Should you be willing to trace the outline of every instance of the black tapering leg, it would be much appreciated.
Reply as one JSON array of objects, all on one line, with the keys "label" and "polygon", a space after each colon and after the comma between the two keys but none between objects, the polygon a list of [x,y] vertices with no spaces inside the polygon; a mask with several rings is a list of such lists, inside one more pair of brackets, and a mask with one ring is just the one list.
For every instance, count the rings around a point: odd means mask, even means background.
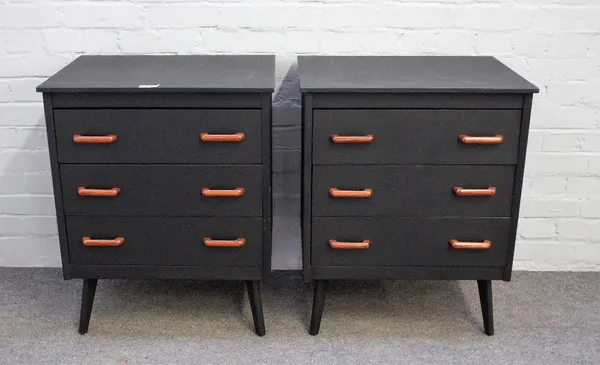
[{"label": "black tapering leg", "polygon": [[322,316],[325,302],[326,290],[327,281],[323,280],[315,280],[314,293],[313,306],[309,333],[314,336],[319,333]]},{"label": "black tapering leg", "polygon": [[492,280],[477,280],[481,306],[484,324],[484,329],[486,334],[490,336],[494,335],[493,304],[492,293]]},{"label": "black tapering leg", "polygon": [[82,296],[80,317],[79,328],[79,333],[83,335],[88,332],[89,325],[93,304],[97,285],[98,279],[84,279],[83,284]]},{"label": "black tapering leg", "polygon": [[264,320],[262,304],[260,286],[260,281],[247,281],[246,284],[254,323],[255,331],[258,336],[264,336],[266,332]]}]

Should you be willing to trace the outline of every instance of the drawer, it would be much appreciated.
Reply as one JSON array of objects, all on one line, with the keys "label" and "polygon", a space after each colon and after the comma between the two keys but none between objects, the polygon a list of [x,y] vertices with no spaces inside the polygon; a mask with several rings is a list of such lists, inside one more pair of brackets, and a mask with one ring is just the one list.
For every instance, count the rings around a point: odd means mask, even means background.
[{"label": "drawer", "polygon": [[[182,109],[59,109],[54,112],[59,163],[206,163],[225,164],[240,163],[261,164],[261,110],[216,110]],[[76,143],[74,139],[74,135],[80,135],[84,138]],[[209,133],[203,137],[205,141],[201,139],[201,133]],[[91,135],[102,138],[90,139]],[[109,138],[101,136],[114,136]]]},{"label": "drawer", "polygon": [[[517,160],[521,110],[314,110],[313,149],[313,163],[318,165],[341,164],[515,164]],[[479,140],[467,139],[461,142],[461,135],[476,137],[487,136],[502,136],[501,144],[499,138]]]},{"label": "drawer", "polygon": [[[332,217],[330,218],[313,218],[312,233],[312,266],[498,266],[504,266],[509,238],[510,218],[424,218],[394,217],[366,218]],[[459,241],[454,249],[450,244],[450,239]],[[458,248],[466,246],[468,242],[476,243],[468,248]],[[486,241],[490,242],[489,248],[484,248],[488,245]]]},{"label": "drawer", "polygon": [[[66,222],[70,264],[108,265],[180,265],[203,266],[261,266],[262,248],[262,218],[151,217],[67,217]],[[90,237],[84,245],[84,237]]]},{"label": "drawer", "polygon": [[111,165],[61,164],[60,171],[65,215],[156,216],[262,216],[262,167],[258,165],[241,166],[213,165]]},{"label": "drawer", "polygon": [[[482,217],[509,216],[513,192],[514,166],[462,165],[405,165],[335,166],[313,166],[312,207],[312,216],[461,216]],[[454,191],[455,187],[480,190],[462,190],[461,194],[490,194],[495,187],[495,193],[491,196],[467,196],[459,195]]]}]

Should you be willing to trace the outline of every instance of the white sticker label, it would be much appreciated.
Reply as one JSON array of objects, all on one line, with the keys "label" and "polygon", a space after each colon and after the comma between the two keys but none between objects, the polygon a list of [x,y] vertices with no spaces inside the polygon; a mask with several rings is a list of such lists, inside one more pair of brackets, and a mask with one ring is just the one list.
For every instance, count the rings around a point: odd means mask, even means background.
[{"label": "white sticker label", "polygon": [[140,87],[138,88],[157,88],[161,85],[159,84],[143,84],[138,86]]}]

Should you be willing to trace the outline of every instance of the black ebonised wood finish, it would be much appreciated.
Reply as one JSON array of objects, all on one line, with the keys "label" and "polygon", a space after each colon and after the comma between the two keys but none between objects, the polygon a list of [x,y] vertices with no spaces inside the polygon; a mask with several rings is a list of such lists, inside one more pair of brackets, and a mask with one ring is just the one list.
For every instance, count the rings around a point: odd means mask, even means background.
[{"label": "black ebonised wood finish", "polygon": [[[149,164],[145,165],[115,164],[61,164],[61,179],[66,215],[160,216],[239,216],[243,217],[262,216],[262,170],[260,165],[233,165]],[[120,188],[118,195],[109,197],[89,196],[79,196],[78,187],[95,189],[110,188]],[[202,188],[232,190],[239,188],[244,189],[242,196],[230,197],[203,196]]]},{"label": "black ebonised wood finish", "polygon": [[493,57],[443,56],[438,57],[426,56],[375,56],[371,57],[357,56],[300,56],[299,61],[300,86],[303,92],[337,92],[361,93],[370,92],[403,93],[488,93],[511,94],[531,94],[539,91],[535,86]]},{"label": "black ebonised wood finish", "polygon": [[[304,278],[315,281],[315,294],[309,334],[318,334],[324,305],[326,281],[334,279],[395,279],[478,280],[485,334],[493,335],[491,280],[510,280],[511,276],[532,98],[537,88],[492,57],[367,57],[305,56],[299,58],[299,75],[302,94],[303,116],[302,238]],[[478,190],[469,192],[485,196],[460,196],[457,187]],[[493,137],[473,143],[473,138],[464,137]]]},{"label": "black ebonised wood finish", "polygon": [[[207,109],[58,109],[55,113],[59,163],[155,163],[159,161],[166,163],[233,164],[261,164],[261,109],[240,110],[232,109],[211,110]],[[92,135],[114,135],[118,137],[114,143],[93,145],[73,144],[73,134]],[[201,133],[216,134],[230,134],[243,133],[243,139],[239,142],[220,143],[200,140]]]},{"label": "black ebonised wood finish", "polygon": [[[260,217],[251,218],[231,217],[127,217],[103,216],[98,217],[76,216],[66,216],[68,246],[71,263],[79,265],[144,265],[203,266],[207,267],[218,266],[261,267],[262,261],[262,221]],[[82,239],[85,235],[94,238],[105,238],[123,237],[125,242],[119,247],[89,247],[82,245]],[[204,242],[205,236],[214,240],[234,240],[242,237],[245,241],[242,247],[208,247]]]},{"label": "black ebonised wood finish", "polygon": [[493,311],[492,288],[492,280],[477,280],[480,302],[484,324],[484,332],[491,337],[494,333]]},{"label": "black ebonised wood finish", "polygon": [[264,336],[266,332],[264,321],[262,305],[260,286],[260,281],[246,281],[248,295],[255,328],[255,331],[258,336]]},{"label": "black ebonised wood finish", "polygon": [[[517,163],[518,142],[521,110],[401,110],[314,110],[315,129],[313,137],[314,165],[365,164],[498,164],[513,165]],[[496,145],[475,145],[460,143],[459,136],[463,134],[478,135],[503,135],[504,143]],[[330,142],[333,134],[342,135],[373,135],[373,142],[366,144],[335,144]],[[406,135],[416,136],[407,140]]]},{"label": "black ebonised wood finish", "polygon": [[316,280],[314,284],[314,290],[313,307],[311,316],[311,320],[309,332],[312,335],[316,335],[319,333],[321,321],[325,303],[327,281],[323,280]]},{"label": "black ebonised wood finish", "polygon": [[[271,94],[274,88],[274,56],[82,56],[40,85],[37,90],[43,94],[64,279],[84,278],[79,333],[87,333],[97,280],[106,278],[139,279],[186,279],[241,280],[246,282],[256,331],[261,336],[265,334],[259,282],[270,272],[271,233]],[[104,143],[80,143],[98,135]],[[206,187],[218,195],[224,192],[235,196],[207,196]],[[99,192],[80,189],[99,189],[104,196],[93,196]],[[229,141],[214,141],[215,134],[218,139],[225,135]]]},{"label": "black ebonised wood finish", "polygon": [[[402,266],[473,267],[502,267],[505,261],[510,225],[510,218],[424,218],[402,217],[314,217],[312,227],[311,261],[316,266]],[[493,244],[488,250],[464,250],[452,248],[448,241],[453,239],[464,241],[479,241],[490,240]],[[360,242],[367,240],[373,244],[367,249],[331,249],[329,239],[346,242]]]},{"label": "black ebonised wood finish", "polygon": [[[334,165],[313,167],[312,216],[427,216],[450,217],[454,216],[467,217],[506,217],[510,215],[513,181],[514,183],[514,166],[462,165]],[[482,189],[494,187],[497,192],[492,196],[457,196],[453,189],[455,187]],[[354,198],[332,197],[330,192],[332,188],[356,191],[371,189],[372,195],[367,198]]]},{"label": "black ebonised wood finish", "polygon": [[274,89],[274,77],[275,57],[268,55],[175,55],[156,56],[140,55],[116,56],[108,55],[106,56],[81,56],[39,86],[36,91],[45,92],[79,92],[102,93],[108,92],[127,93],[205,93],[209,92],[228,93],[271,93]]},{"label": "black ebonised wood finish", "polygon": [[79,327],[78,331],[80,334],[84,334],[88,332],[91,315],[98,279],[84,279],[83,282],[82,295]]}]

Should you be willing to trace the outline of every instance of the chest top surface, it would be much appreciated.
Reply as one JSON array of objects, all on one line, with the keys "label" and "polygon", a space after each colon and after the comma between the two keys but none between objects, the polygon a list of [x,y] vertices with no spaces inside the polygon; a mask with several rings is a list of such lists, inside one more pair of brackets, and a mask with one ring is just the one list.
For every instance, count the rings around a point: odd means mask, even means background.
[{"label": "chest top surface", "polygon": [[509,93],[522,94],[539,92],[538,88],[493,57],[473,56],[301,56],[298,61],[300,85],[302,92],[377,92],[448,93]]},{"label": "chest top surface", "polygon": [[158,56],[135,55],[130,56],[81,56],[37,87],[37,92],[198,92],[270,92],[274,90],[274,73],[275,57],[271,55],[180,55]]}]

